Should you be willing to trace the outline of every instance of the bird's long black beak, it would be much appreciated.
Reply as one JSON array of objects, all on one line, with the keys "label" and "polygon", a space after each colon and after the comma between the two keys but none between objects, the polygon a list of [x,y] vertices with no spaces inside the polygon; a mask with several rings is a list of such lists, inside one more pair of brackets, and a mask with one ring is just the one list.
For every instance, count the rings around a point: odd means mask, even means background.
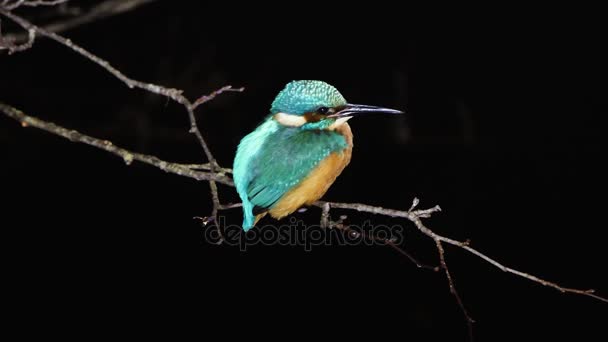
[{"label": "bird's long black beak", "polygon": [[355,104],[347,104],[347,105],[333,114],[328,115],[328,117],[333,118],[351,117],[358,116],[366,114],[404,114],[404,112],[398,110],[380,107],[367,105]]}]

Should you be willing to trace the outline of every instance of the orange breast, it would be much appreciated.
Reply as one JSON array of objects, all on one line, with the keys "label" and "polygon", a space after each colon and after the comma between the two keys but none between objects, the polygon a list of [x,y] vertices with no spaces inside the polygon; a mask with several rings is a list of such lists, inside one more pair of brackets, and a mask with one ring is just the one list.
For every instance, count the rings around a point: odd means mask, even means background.
[{"label": "orange breast", "polygon": [[348,147],[339,152],[333,152],[320,162],[303,181],[283,196],[269,211],[270,214],[273,218],[280,219],[292,213],[304,205],[309,205],[318,200],[323,196],[348,164],[351,159],[353,143],[351,130],[348,124],[345,123],[336,128],[336,131],[342,134],[346,139]]}]

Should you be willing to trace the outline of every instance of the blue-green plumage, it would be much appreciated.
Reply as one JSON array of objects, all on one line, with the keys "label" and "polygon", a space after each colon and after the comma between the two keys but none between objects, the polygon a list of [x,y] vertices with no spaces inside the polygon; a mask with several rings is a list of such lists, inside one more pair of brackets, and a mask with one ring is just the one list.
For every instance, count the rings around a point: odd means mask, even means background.
[{"label": "blue-green plumage", "polygon": [[256,169],[259,173],[260,167],[257,166],[258,155],[265,143],[267,139],[271,136],[279,129],[278,124],[270,119],[265,119],[267,120],[254,131],[242,139],[238,147],[233,166],[233,177],[237,191],[242,201],[244,217],[242,227],[246,231],[254,225],[255,217],[253,211],[255,204],[250,201],[248,193],[248,189],[252,179],[256,174],[251,170]]},{"label": "blue-green plumage", "polygon": [[271,114],[275,114],[281,112],[296,115],[302,115],[313,112],[323,106],[329,108],[346,105],[346,101],[339,91],[334,87],[322,81],[315,81],[306,80],[302,81],[293,81],[287,84],[279,93],[274,100],[271,106]]},{"label": "blue-green plumage", "polygon": [[[256,223],[256,213],[270,211],[282,201],[290,191],[297,187],[329,156],[342,153],[349,147],[348,138],[335,128],[357,112],[381,111],[399,113],[401,112],[374,107],[348,104],[342,96],[333,86],[321,81],[306,81],[292,81],[278,94],[271,106],[270,115],[252,132],[243,138],[239,144],[233,166],[233,174],[236,187],[243,204],[243,228],[246,232]],[[340,168],[345,164],[334,163]],[[325,184],[334,180],[330,179]]]}]

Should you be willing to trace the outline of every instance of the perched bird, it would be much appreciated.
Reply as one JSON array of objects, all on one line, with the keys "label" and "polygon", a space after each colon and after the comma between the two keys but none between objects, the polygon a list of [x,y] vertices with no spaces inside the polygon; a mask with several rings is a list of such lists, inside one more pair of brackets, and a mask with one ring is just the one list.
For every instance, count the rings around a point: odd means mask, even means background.
[{"label": "perched bird", "polygon": [[291,81],[281,90],[272,103],[269,115],[255,130],[244,137],[239,143],[233,165],[233,176],[237,191],[242,201],[244,218],[242,228],[246,231],[252,228],[261,218],[267,214],[276,219],[281,219],[302,207],[313,203],[322,197],[349,163],[353,146],[353,136],[347,121],[355,115],[371,113],[404,114],[401,111],[373,106],[349,104],[337,89],[325,82],[313,80]]}]

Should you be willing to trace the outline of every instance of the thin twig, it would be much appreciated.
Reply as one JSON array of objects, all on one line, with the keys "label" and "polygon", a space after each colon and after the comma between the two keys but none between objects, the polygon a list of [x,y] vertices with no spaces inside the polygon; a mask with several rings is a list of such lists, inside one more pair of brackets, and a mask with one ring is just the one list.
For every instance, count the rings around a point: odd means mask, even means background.
[{"label": "thin twig", "polygon": [[29,1],[19,1],[19,5],[32,7],[43,6],[53,6],[58,5],[64,3],[65,3],[69,0],[33,0]]},{"label": "thin twig", "polygon": [[12,10],[17,8],[22,5],[25,1],[26,0],[17,0],[13,3],[11,5],[10,1],[6,0],[8,1],[3,1],[2,5],[6,7],[8,10]]},{"label": "thin twig", "polygon": [[[421,262],[413,256],[403,248],[399,246],[397,246],[394,242],[389,239],[383,238],[378,237],[368,233],[361,231],[359,234],[363,235],[364,238],[374,241],[382,243],[390,247],[405,257],[419,268],[421,268],[437,272],[440,268],[437,266],[432,266]],[[348,226],[344,226],[343,228],[338,227],[338,229],[343,229],[348,232],[357,232]]]},{"label": "thin twig", "polygon": [[[209,171],[211,170],[211,166],[208,162],[204,164],[181,164],[181,165],[190,169],[197,170],[205,170]],[[219,172],[217,173],[226,174],[232,174],[232,169],[228,168],[220,168],[216,170]]]},{"label": "thin twig", "polygon": [[439,271],[440,267],[438,266],[433,266],[426,264],[422,263],[415,258],[410,254],[402,248],[398,246],[392,241],[387,239],[383,239],[385,243],[386,244],[407,258],[419,268],[427,269],[435,272]]},{"label": "thin twig", "polygon": [[13,10],[21,6],[37,7],[38,6],[53,6],[68,2],[68,0],[32,0],[29,1],[25,0],[18,0],[11,4],[10,1],[6,0],[1,3],[0,5],[4,7],[9,10]]},{"label": "thin twig", "polygon": [[448,283],[450,291],[455,298],[462,312],[465,317],[467,323],[469,338],[471,342],[473,339],[473,323],[475,322],[469,314],[454,284],[454,282],[446,262],[445,259],[445,253],[441,241],[435,240],[436,246],[439,254],[440,262],[440,267],[444,270]]},{"label": "thin twig", "polygon": [[330,203],[325,203],[321,205],[320,206],[322,210],[321,216],[320,223],[321,228],[328,228],[329,226],[329,222],[330,218],[329,214],[330,210]]},{"label": "thin twig", "polygon": [[335,222],[331,222],[330,214],[331,206],[335,203],[322,201],[314,202],[314,205],[322,209],[320,223],[321,228],[334,228],[342,230],[348,234],[361,235],[366,239],[384,244],[390,247],[408,259],[418,267],[434,271],[438,271],[439,267],[425,264],[419,261],[404,249],[397,245],[393,240],[379,237],[365,232],[366,231],[359,231],[355,230],[348,225],[343,224],[345,216],[341,217],[339,221]]},{"label": "thin twig", "polygon": [[[127,12],[146,4],[153,2],[158,0],[107,0],[95,5],[81,14],[75,17],[67,19],[62,19],[58,21],[42,26],[42,28],[51,32],[59,33],[91,22]],[[28,37],[21,33],[15,33],[6,36],[8,39],[14,42],[19,42],[24,40]],[[78,14],[83,11],[77,10]],[[10,6],[5,8],[11,10]]]},{"label": "thin twig", "polygon": [[[61,4],[68,2],[68,0],[33,0],[29,1],[23,0],[19,0],[17,1],[11,5],[6,5],[4,2],[3,5],[5,5],[7,9],[11,10],[11,11],[20,6],[27,6],[31,7],[44,6],[53,6]],[[6,3],[8,4],[8,0]]]},{"label": "thin twig", "polygon": [[204,95],[195,100],[193,104],[192,105],[192,109],[196,109],[199,106],[207,102],[212,100],[216,97],[224,92],[240,92],[244,91],[244,87],[238,88],[233,88],[229,85],[228,85],[218,89],[207,95]]},{"label": "thin twig", "polygon": [[[219,166],[203,137],[198,126],[194,113],[195,108],[213,99],[218,95],[226,91],[231,91],[242,92],[244,88],[233,89],[229,84],[215,91],[208,95],[202,96],[193,103],[183,97],[184,102],[182,104],[186,107],[191,126],[189,132],[195,134],[209,162],[211,173],[215,174],[220,167]],[[213,206],[211,216],[213,222],[218,223],[217,216],[221,206],[219,194],[216,182],[212,181],[209,182]],[[224,240],[220,227],[218,226],[217,228],[222,240]]]},{"label": "thin twig", "polygon": [[231,204],[221,204],[219,209],[222,210],[227,210],[231,209],[240,208],[242,207],[242,203],[233,203]]},{"label": "thin twig", "polygon": [[35,30],[31,29],[27,30],[27,34],[28,40],[21,44],[16,44],[9,38],[3,36],[2,29],[2,24],[0,19],[0,50],[8,50],[9,54],[11,54],[29,49],[33,44],[36,36],[35,34]]}]

